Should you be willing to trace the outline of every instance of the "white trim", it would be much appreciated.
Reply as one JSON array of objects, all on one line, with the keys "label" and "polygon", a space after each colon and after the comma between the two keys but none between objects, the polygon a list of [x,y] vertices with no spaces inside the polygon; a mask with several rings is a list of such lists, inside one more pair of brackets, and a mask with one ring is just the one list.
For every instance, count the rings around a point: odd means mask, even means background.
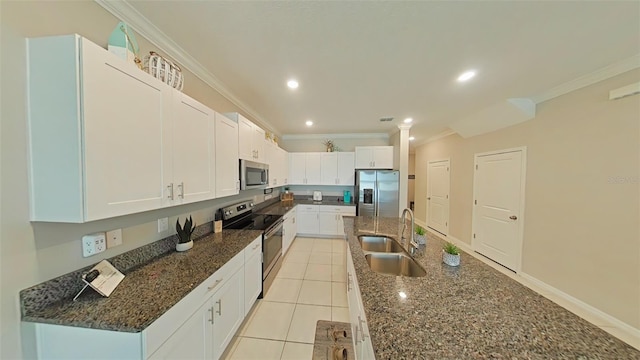
[{"label": "white trim", "polygon": [[[500,154],[514,152],[521,152],[522,155],[521,160],[521,175],[520,194],[521,198],[519,211],[518,230],[519,243],[518,244],[515,267],[513,270],[517,273],[521,272],[522,266],[524,236],[525,210],[525,195],[527,155],[527,147],[525,146],[520,147],[498,150],[474,154],[473,183],[472,212],[472,234],[476,233],[475,232],[477,222],[476,217],[476,206],[474,202],[477,196],[476,168],[478,164],[478,158],[480,157]],[[473,250],[477,249],[477,244],[475,238],[471,235],[471,246]]]},{"label": "white trim", "polygon": [[544,92],[538,95],[529,98],[536,103],[540,103],[565,94],[596,83],[634,69],[640,67],[640,54],[637,54],[629,58],[616,62],[585,75],[559,85]]},{"label": "white trim", "polygon": [[389,138],[389,135],[385,133],[342,133],[338,134],[285,134],[281,136],[281,140],[308,140],[325,139],[329,138],[332,139],[366,139],[370,138],[387,139]]},{"label": "white trim", "polygon": [[[474,251],[469,244],[450,235],[444,240],[452,243],[466,253],[519,283],[569,311],[593,325],[598,327],[624,342],[640,350],[640,330],[568,294],[526,273],[522,272],[517,274]],[[424,226],[430,233],[442,239],[440,234]],[[417,220],[415,222],[422,226],[425,225],[423,221]]]},{"label": "white trim", "polygon": [[275,127],[270,123],[259,115],[256,111],[230,91],[226,85],[208,70],[186,51],[139,12],[125,0],[118,1],[108,0],[93,0],[99,5],[119,19],[123,21],[154,45],[167,56],[173,59],[184,69],[188,70],[232,103],[237,106],[245,113],[256,121],[270,130],[275,132]]},{"label": "white trim", "polygon": [[[441,163],[446,162],[448,169],[447,168],[448,178],[448,194],[447,215],[444,236],[448,236],[449,232],[449,227],[448,223],[450,220],[450,212],[451,190],[451,176],[450,174],[451,162],[450,158],[442,158],[444,159],[432,160],[427,160],[427,172],[426,176],[427,182],[427,198],[430,196],[429,191],[429,168],[430,164],[437,163]],[[427,199],[426,204],[426,222],[429,223],[429,199]],[[436,229],[432,228],[434,230],[438,232]]]}]

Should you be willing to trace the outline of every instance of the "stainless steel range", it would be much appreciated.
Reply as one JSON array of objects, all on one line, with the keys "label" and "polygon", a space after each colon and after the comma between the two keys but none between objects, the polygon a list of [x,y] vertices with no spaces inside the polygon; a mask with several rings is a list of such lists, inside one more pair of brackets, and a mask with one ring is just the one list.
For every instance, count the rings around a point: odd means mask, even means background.
[{"label": "stainless steel range", "polygon": [[283,222],[282,215],[268,214],[261,214],[253,212],[254,203],[249,200],[220,209],[223,221],[223,229],[242,229],[263,230],[263,241],[262,245],[263,253],[262,259],[263,263],[263,289],[260,298],[266,294],[282,264],[282,234]]}]

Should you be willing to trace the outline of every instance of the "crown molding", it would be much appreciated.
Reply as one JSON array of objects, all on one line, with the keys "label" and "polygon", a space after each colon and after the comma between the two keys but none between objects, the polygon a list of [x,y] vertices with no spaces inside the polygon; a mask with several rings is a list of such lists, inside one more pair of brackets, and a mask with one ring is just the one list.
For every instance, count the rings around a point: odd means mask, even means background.
[{"label": "crown molding", "polygon": [[93,0],[99,5],[119,19],[127,24],[154,45],[158,47],[158,49],[181,65],[182,68],[188,70],[239,108],[249,116],[271,130],[275,130],[274,126],[263,118],[253,109],[241,100],[228,89],[226,85],[183,49],[178,44],[165,34],[125,0]]},{"label": "crown molding", "polygon": [[529,98],[537,104],[582,88],[623,73],[640,67],[640,54],[637,54],[631,57],[609,65],[590,73],[552,88],[539,95]]},{"label": "crown molding", "polygon": [[371,138],[388,139],[389,135],[385,133],[342,133],[340,134],[285,134],[281,136],[281,140],[306,140],[329,139],[358,139]]},{"label": "crown molding", "polygon": [[413,146],[418,147],[426,144],[443,138],[457,133],[454,130],[448,129],[444,131],[427,139],[420,142],[415,143]]}]

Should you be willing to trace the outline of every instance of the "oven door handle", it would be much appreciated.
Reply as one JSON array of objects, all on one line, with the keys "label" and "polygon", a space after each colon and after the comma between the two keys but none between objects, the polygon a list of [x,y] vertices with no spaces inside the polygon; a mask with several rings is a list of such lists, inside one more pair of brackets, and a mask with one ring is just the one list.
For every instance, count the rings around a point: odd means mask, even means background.
[{"label": "oven door handle", "polygon": [[281,229],[283,224],[283,220],[281,219],[280,219],[277,221],[266,230],[264,234],[264,238],[266,239],[270,237],[280,229]]}]

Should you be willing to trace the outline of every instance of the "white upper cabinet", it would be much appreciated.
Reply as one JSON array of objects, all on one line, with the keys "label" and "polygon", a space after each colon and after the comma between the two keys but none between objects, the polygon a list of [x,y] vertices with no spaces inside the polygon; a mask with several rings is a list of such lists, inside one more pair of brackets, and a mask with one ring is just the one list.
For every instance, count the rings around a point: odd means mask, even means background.
[{"label": "white upper cabinet", "polygon": [[239,149],[238,142],[238,135],[239,127],[238,123],[230,119],[219,113],[215,113],[215,149],[216,159],[215,163],[216,179],[215,183],[216,187],[216,197],[221,197],[239,194],[239,158],[238,153]]},{"label": "white upper cabinet", "polygon": [[269,166],[269,187],[273,187],[287,185],[288,171],[288,159],[287,152],[271,142],[267,141],[265,143],[265,158],[266,162]]},{"label": "white upper cabinet", "polygon": [[367,146],[363,147],[355,147],[355,169],[393,169],[393,146]]},{"label": "white upper cabinet", "polygon": [[173,89],[173,129],[171,133],[173,144],[172,158],[173,166],[173,180],[168,184],[167,196],[171,196],[175,204],[183,204],[215,198],[215,136],[214,132],[215,122],[214,111],[179,91]]},{"label": "white upper cabinet", "polygon": [[265,131],[243,116],[238,113],[226,113],[225,115],[239,124],[239,158],[257,162],[266,163],[265,144]]},{"label": "white upper cabinet", "polygon": [[100,47],[76,35],[28,39],[28,62],[29,120],[31,215],[32,221],[73,222],[84,222],[154,209],[167,205],[164,190],[172,174],[170,154],[172,150],[171,127],[172,89]]},{"label": "white upper cabinet", "polygon": [[324,153],[289,153],[289,184],[297,185],[302,184],[316,185],[321,184],[321,155]]},{"label": "white upper cabinet", "polygon": [[31,216],[32,221],[67,222],[80,223],[151,210],[163,207],[215,198],[215,120],[213,111],[186,95],[170,87],[97,45],[77,35],[28,39],[29,103],[29,121]]},{"label": "white upper cabinet", "polygon": [[352,152],[334,152],[332,153],[321,153],[321,185],[354,185],[355,178],[354,180],[355,173],[354,160],[355,154]]}]

